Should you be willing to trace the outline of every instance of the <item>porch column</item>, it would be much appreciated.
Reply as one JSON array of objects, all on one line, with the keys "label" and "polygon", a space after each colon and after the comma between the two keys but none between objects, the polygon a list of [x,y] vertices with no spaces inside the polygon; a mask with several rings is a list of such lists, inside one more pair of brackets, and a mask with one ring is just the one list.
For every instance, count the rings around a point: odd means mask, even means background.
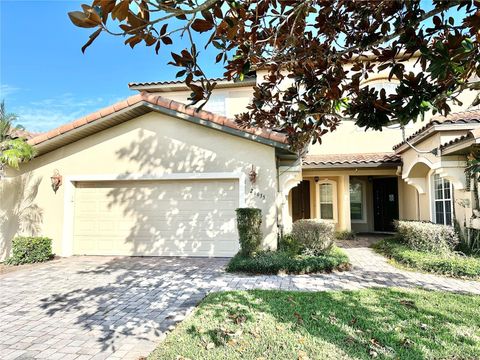
[{"label": "porch column", "polygon": [[350,175],[343,175],[339,177],[338,195],[338,199],[339,203],[338,212],[339,212],[338,217],[339,220],[338,225],[339,230],[344,230],[351,231],[350,204]]},{"label": "porch column", "polygon": [[280,217],[279,221],[279,225],[285,233],[291,231],[292,225],[292,218],[290,213],[288,196],[291,189],[298,185],[302,181],[302,177],[301,166],[295,166],[293,167],[280,167],[279,170],[280,173],[279,180],[280,187],[277,201],[279,212]]}]

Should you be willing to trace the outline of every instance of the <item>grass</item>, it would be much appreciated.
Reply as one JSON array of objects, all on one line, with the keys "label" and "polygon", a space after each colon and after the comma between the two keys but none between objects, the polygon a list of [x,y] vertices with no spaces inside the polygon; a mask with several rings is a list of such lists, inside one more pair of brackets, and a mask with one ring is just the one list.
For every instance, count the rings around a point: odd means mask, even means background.
[{"label": "grass", "polygon": [[259,274],[276,274],[280,273],[301,274],[325,272],[330,272],[335,269],[341,270],[345,270],[350,267],[348,257],[344,251],[336,247],[332,247],[330,251],[324,255],[317,256],[303,255],[294,255],[285,251],[275,251],[261,252],[252,257],[246,257],[238,254],[231,259],[226,270],[229,272],[241,272]]},{"label": "grass", "polygon": [[271,359],[393,359],[478,359],[480,352],[480,296],[418,290],[402,290],[387,288],[356,291],[316,292],[265,291],[261,290],[213,293],[204,300],[188,319],[179,325],[149,357],[150,360],[209,359],[244,359],[248,360]]},{"label": "grass", "polygon": [[480,278],[480,257],[469,256],[465,256],[453,253],[444,255],[435,254],[413,250],[393,239],[385,239],[373,245],[375,250],[393,260],[392,263],[411,269],[420,270],[426,272],[445,275],[453,277],[475,279]]}]

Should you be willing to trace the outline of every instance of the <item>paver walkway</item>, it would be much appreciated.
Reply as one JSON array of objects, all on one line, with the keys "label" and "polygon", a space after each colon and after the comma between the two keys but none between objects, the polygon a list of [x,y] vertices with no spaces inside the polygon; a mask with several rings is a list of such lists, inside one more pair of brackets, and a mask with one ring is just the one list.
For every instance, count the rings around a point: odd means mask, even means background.
[{"label": "paver walkway", "polygon": [[149,353],[161,341],[165,331],[184,316],[210,291],[259,288],[266,289],[283,289],[312,291],[362,288],[374,286],[421,287],[427,288],[480,294],[480,282],[458,280],[400,270],[388,264],[383,257],[372,252],[368,247],[370,240],[366,238],[343,244],[354,266],[352,271],[347,272],[309,276],[254,276],[225,274],[222,270],[228,259],[172,258],[77,257],[58,260],[30,269],[0,275],[0,359],[30,359],[34,358],[57,359],[136,359]]}]

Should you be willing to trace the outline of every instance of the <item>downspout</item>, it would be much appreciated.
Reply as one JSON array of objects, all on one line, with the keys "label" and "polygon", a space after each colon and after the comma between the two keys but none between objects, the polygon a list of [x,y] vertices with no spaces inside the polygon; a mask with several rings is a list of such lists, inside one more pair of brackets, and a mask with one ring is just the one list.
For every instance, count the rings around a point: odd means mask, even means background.
[{"label": "downspout", "polygon": [[420,204],[420,200],[419,195],[420,197],[419,191],[416,189],[415,188],[416,192],[416,197],[417,213],[417,219],[419,222],[421,218],[420,209],[421,209]]},{"label": "downspout", "polygon": [[281,237],[283,236],[283,231],[282,218],[281,211],[279,211],[279,207],[280,205],[278,199],[282,200],[281,196],[282,196],[281,192],[280,191],[280,161],[278,156],[276,156],[276,166],[277,188],[277,193],[276,210],[277,232],[277,249],[278,249]]},{"label": "downspout", "polygon": [[407,142],[405,132],[405,128],[402,124],[401,128],[402,130],[402,137],[404,142],[411,148],[416,152],[422,154],[429,154],[438,155],[438,151],[437,149],[429,150],[421,150],[417,148],[412,144],[408,141]]}]

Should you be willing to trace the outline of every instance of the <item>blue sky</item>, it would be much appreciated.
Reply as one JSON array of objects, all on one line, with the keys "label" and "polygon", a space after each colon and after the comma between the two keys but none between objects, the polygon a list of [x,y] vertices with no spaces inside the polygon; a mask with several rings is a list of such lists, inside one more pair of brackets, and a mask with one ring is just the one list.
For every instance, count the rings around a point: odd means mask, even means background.
[{"label": "blue sky", "polygon": [[[65,123],[134,94],[127,86],[128,82],[141,81],[173,80],[178,69],[165,65],[170,59],[170,51],[178,51],[188,45],[180,41],[169,47],[164,47],[158,56],[153,49],[138,45],[134,50],[123,44],[123,38],[103,34],[82,54],[80,49],[87,39],[92,30],[78,28],[72,25],[67,16],[67,12],[80,9],[81,1],[18,1],[0,0],[0,99],[5,99],[7,110],[20,116],[19,122],[31,131],[44,131]],[[211,56],[204,56],[205,68],[208,76],[222,76],[222,69],[214,64]]]},{"label": "blue sky", "polygon": [[[127,88],[128,82],[173,80],[178,69],[167,65],[171,51],[179,51],[189,45],[182,40],[174,39],[174,46],[163,47],[159,55],[155,54],[154,49],[139,45],[133,50],[123,44],[124,38],[101,34],[83,55],[80,50],[93,29],[84,29],[73,26],[67,16],[68,11],[80,10],[81,1],[0,0],[0,99],[5,99],[8,112],[19,114],[19,122],[31,131],[45,131],[118,101],[135,93]],[[223,72],[222,67],[214,64],[215,53],[213,49],[201,53],[202,64],[209,77],[221,76]],[[431,1],[422,1],[428,11],[431,7]],[[458,17],[456,10],[449,14]]]}]

